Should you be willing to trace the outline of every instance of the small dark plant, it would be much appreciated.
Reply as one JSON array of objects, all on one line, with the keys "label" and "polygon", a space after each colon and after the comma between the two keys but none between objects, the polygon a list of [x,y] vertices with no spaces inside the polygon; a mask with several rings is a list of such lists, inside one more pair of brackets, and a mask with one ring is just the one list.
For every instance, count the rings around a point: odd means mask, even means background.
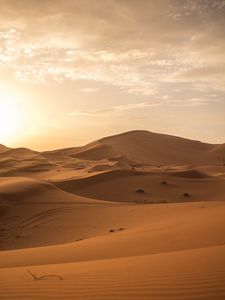
[{"label": "small dark plant", "polygon": [[126,228],[120,228],[116,229],[110,229],[109,232],[112,233],[117,231],[121,231],[125,229]]},{"label": "small dark plant", "polygon": [[167,185],[168,183],[166,181],[162,181],[161,184],[163,185]]},{"label": "small dark plant", "polygon": [[137,189],[136,191],[137,193],[141,193],[144,194],[145,192],[145,190],[143,189]]},{"label": "small dark plant", "polygon": [[191,197],[189,193],[188,194],[187,192],[182,195],[185,197]]}]

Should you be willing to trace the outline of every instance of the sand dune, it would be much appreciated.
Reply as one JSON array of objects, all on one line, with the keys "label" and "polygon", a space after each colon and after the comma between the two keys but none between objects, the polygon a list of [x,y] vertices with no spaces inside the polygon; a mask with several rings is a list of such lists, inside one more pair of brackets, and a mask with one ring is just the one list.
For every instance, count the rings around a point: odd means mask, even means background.
[{"label": "sand dune", "polygon": [[[154,300],[171,299],[171,300],[182,299],[222,300],[225,296],[225,288],[224,284],[225,276],[225,246],[218,246],[186,251],[173,252],[161,254],[96,261],[54,265],[46,265],[34,267],[1,269],[0,277],[1,295],[2,299],[102,299],[106,300],[123,299],[150,299]],[[27,269],[31,270],[39,275],[52,274],[60,274],[65,280],[51,280],[33,281],[29,276]]]},{"label": "sand dune", "polygon": [[[225,202],[206,202],[202,203],[163,204],[152,206],[141,205],[135,206],[131,205],[119,206],[103,206],[71,208],[65,211],[48,225],[58,228],[62,226],[66,227],[74,226],[74,234],[78,236],[84,226],[86,230],[83,240],[71,243],[39,248],[34,248],[8,251],[0,253],[0,267],[21,266],[51,263],[51,264],[104,259],[108,259],[121,257],[151,254],[189,249],[192,249],[224,244],[224,235],[221,229],[225,227],[224,212],[225,214]],[[120,228],[124,229],[119,231],[110,232],[110,229],[118,229]],[[49,255],[54,251],[54,256]],[[56,241],[52,237],[52,243]],[[91,219],[94,214],[95,220]]]},{"label": "sand dune", "polygon": [[[225,295],[224,281],[225,277],[225,256],[224,237],[223,233],[225,202],[206,202],[205,203],[163,204],[152,206],[131,206],[109,207],[104,204],[101,208],[97,205],[93,211],[70,211],[70,216],[64,215],[63,219],[66,223],[74,214],[81,217],[83,227],[90,215],[97,217],[93,221],[104,230],[95,236],[69,244],[64,244],[53,246],[7,251],[1,251],[0,256],[1,268],[0,277],[1,295],[2,299],[134,299],[223,299]],[[46,278],[46,280],[34,281],[27,272],[29,270],[39,276],[51,274],[63,277],[62,281],[55,278]],[[122,223],[125,227],[123,231],[107,232],[105,226],[108,221],[108,228],[118,228]],[[94,228],[91,223],[88,230]],[[61,225],[58,218],[58,225]],[[103,219],[99,218],[102,214]]]},{"label": "sand dune", "polygon": [[8,150],[9,148],[4,145],[0,144],[0,154]]},{"label": "sand dune", "polygon": [[[143,131],[134,131],[105,138],[102,139],[80,148],[75,148],[73,155],[76,157],[81,157],[84,159],[103,159],[107,157],[115,158],[123,155],[133,161],[151,164],[191,164],[195,163],[202,164],[206,163],[208,164],[218,162],[225,161],[224,150],[224,145],[216,145],[203,143],[198,141],[194,141],[174,136],[153,133],[148,131]],[[72,153],[71,148],[69,153]]]},{"label": "sand dune", "polygon": [[0,179],[0,184],[1,198],[3,203],[7,203],[22,204],[37,202],[38,204],[42,202],[45,203],[56,203],[61,200],[64,203],[66,203],[66,199],[73,199],[72,195],[68,195],[59,189],[55,186],[47,182],[38,180],[37,179],[18,177],[4,177]]},{"label": "sand dune", "polygon": [[15,154],[15,156],[18,155],[31,155],[38,154],[38,152],[27,148],[11,148],[4,152],[4,155],[14,156]]},{"label": "sand dune", "polygon": [[[69,179],[60,181],[60,180],[54,182],[57,186],[64,190],[81,196],[104,200],[122,202],[145,203],[178,202],[189,201],[224,200],[225,196],[225,188],[224,179],[210,176],[208,174],[194,170],[180,171],[179,169],[175,171],[157,171],[147,172],[123,170],[114,170],[88,177],[79,179]],[[190,197],[185,197],[186,192]]]},{"label": "sand dune", "polygon": [[[0,249],[13,249],[27,247],[39,246],[72,241],[74,240],[74,226],[70,218],[71,222],[63,227],[63,223],[57,224],[61,216],[65,217],[71,210],[71,206],[73,206],[72,212],[79,212],[80,206],[86,205],[101,204],[103,201],[84,198],[66,193],[50,183],[35,179],[19,177],[0,178]],[[57,235],[59,226],[62,226],[61,234]],[[83,237],[83,233],[78,233],[78,238]],[[68,227],[65,234],[62,232]],[[71,217],[74,219],[74,215]]]},{"label": "sand dune", "polygon": [[171,172],[172,174],[173,175],[177,177],[189,178],[196,179],[207,178],[211,177],[210,175],[202,171],[201,171],[194,169],[188,169],[190,170],[181,171]]},{"label": "sand dune", "polygon": [[85,177],[92,173],[96,173],[109,170],[120,169],[139,170],[163,167],[172,166],[177,166],[178,168],[182,165],[192,166],[192,167],[209,165],[218,166],[223,166],[225,163],[225,151],[224,144],[218,145],[208,144],[172,136],[152,133],[147,131],[134,131],[101,139],[85,146],[58,150],[39,153],[26,148],[10,149],[2,147],[5,150],[0,152],[0,176],[22,176],[26,177],[26,173],[30,172],[29,176],[44,179],[55,179],[59,178],[63,179],[76,177],[77,178]]},{"label": "sand dune", "polygon": [[[1,299],[125,299],[169,299],[173,300],[200,299],[225,299],[225,242],[224,238],[225,218],[225,145],[213,145],[167,135],[157,134],[145,131],[133,131],[126,133],[101,139],[84,146],[44,152],[39,152],[24,148],[10,149],[0,144],[0,279]],[[43,280],[35,280],[27,273],[28,269],[39,276],[51,274],[62,276],[63,280],[55,277],[48,277]]]}]

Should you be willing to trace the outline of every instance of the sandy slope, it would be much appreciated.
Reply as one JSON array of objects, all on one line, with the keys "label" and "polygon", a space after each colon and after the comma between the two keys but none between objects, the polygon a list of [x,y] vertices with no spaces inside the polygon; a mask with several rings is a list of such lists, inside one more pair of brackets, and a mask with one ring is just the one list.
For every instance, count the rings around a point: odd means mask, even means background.
[{"label": "sandy slope", "polygon": [[[53,181],[57,186],[66,191],[86,197],[111,201],[123,202],[146,203],[177,202],[192,201],[225,200],[225,180],[216,176],[210,176],[205,173],[194,170],[190,171],[181,171],[178,169],[175,171],[160,171],[145,172],[125,170],[116,170],[108,171],[81,179],[70,179]],[[183,194],[188,193],[189,197]]]},{"label": "sandy slope", "polygon": [[[225,299],[225,241],[224,237],[225,219],[225,145],[213,145],[171,136],[151,133],[146,131],[134,131],[127,133],[105,138],[82,147],[63,149],[41,153],[24,148],[12,149],[0,145],[0,251],[0,299],[154,299],[169,299],[173,300],[192,299]],[[33,280],[27,272],[27,268],[39,276],[49,274],[59,274],[64,279],[50,278],[43,280]]]},{"label": "sandy slope", "polygon": [[225,145],[216,145],[204,143],[174,136],[149,132],[144,130],[136,130],[104,138],[89,144],[83,147],[77,147],[73,149],[64,150],[64,151],[61,150],[57,153],[73,155],[73,156],[78,158],[94,160],[109,158],[113,159],[123,157],[131,161],[156,165],[161,164],[165,165],[172,164],[212,164],[225,162]]},{"label": "sandy slope", "polygon": [[[225,297],[225,246],[218,246],[199,249],[159,254],[124,258],[65,264],[49,265],[44,265],[36,267],[1,269],[0,277],[1,299],[97,299],[111,300],[118,299],[149,299],[153,300],[164,299],[172,299],[170,300],[182,299],[223,300]],[[57,274],[63,277],[63,280],[54,279],[50,280],[32,281],[27,272],[27,268],[38,275]]]},{"label": "sandy slope", "polygon": [[2,153],[8,150],[9,148],[4,145],[0,144],[0,153]]},{"label": "sandy slope", "polygon": [[[75,232],[73,222],[74,217],[79,214],[80,208],[97,204],[101,205],[102,201],[76,196],[65,192],[48,182],[31,178],[21,177],[2,177],[0,181],[0,249],[11,249],[38,246],[66,242],[74,240]],[[64,221],[69,212],[76,212],[71,217],[69,224],[64,225]],[[78,232],[77,238],[81,238],[85,231]],[[60,217],[62,219],[60,224],[59,222]],[[59,227],[61,232],[58,235]]]},{"label": "sandy slope", "polygon": [[[110,225],[117,226],[122,223],[129,226],[124,230],[111,233],[104,231],[97,236],[73,243],[39,248],[34,248],[0,252],[0,259],[1,264],[0,275],[1,299],[175,299],[225,299],[225,269],[224,222],[225,202],[206,202],[204,203],[169,204],[162,204],[151,206],[142,205],[134,206],[120,206],[119,209],[127,209],[118,213],[115,206],[113,211],[104,212],[102,221],[95,213],[97,226],[104,228],[107,219],[111,216]],[[62,281],[55,278],[47,278],[46,280],[34,281],[27,272],[28,269],[39,276],[51,274],[63,277]],[[63,221],[68,221],[68,215]]]},{"label": "sandy slope", "polygon": [[[62,225],[65,232],[65,228],[73,227],[75,236],[79,236],[79,232],[86,228],[86,235],[83,235],[83,240],[71,243],[45,247],[0,252],[0,267],[19,266],[52,263],[57,263],[114,258],[120,257],[150,254],[212,246],[225,244],[223,228],[225,228],[225,202],[205,202],[203,203],[161,204],[152,206],[148,205],[138,205],[112,206],[95,204],[95,206],[87,207],[71,208],[48,224],[52,227],[56,227],[62,234]],[[109,232],[110,229],[117,229],[123,228],[124,229],[113,232]],[[52,244],[56,242],[53,234],[51,238]],[[42,234],[39,228],[38,233]],[[53,251],[54,256],[50,255]]]},{"label": "sandy slope", "polygon": [[13,204],[17,205],[26,204],[55,204],[59,203],[64,204],[71,204],[78,203],[82,204],[89,203],[101,203],[101,201],[97,201],[83,198],[78,196],[76,197],[63,191],[52,184],[48,182],[36,179],[25,177],[0,177],[0,200],[2,205]]}]

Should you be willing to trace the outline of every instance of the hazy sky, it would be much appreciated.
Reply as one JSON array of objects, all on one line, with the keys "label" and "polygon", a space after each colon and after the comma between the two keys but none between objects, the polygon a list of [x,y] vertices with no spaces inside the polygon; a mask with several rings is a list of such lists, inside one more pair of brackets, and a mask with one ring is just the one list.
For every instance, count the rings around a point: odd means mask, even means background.
[{"label": "hazy sky", "polygon": [[215,143],[225,142],[225,0],[38,0],[0,0],[0,142],[12,146],[26,146],[36,149],[49,149],[70,146],[77,146],[104,136],[135,129],[146,129],[151,131],[172,134]]}]

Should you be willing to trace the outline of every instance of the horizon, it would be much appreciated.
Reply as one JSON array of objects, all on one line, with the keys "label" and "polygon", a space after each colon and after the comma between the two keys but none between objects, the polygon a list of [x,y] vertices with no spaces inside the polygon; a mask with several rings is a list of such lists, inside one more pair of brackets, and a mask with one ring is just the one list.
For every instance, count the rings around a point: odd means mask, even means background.
[{"label": "horizon", "polygon": [[0,142],[0,145],[5,146],[10,149],[25,148],[29,149],[33,151],[41,152],[58,150],[70,148],[83,147],[87,145],[98,141],[106,138],[110,138],[115,136],[127,134],[137,132],[146,132],[159,135],[171,136],[172,137],[177,137],[181,139],[188,140],[194,142],[199,142],[205,144],[217,145],[221,145],[225,144],[225,142],[221,143],[209,143],[205,141],[193,139],[190,139],[183,136],[179,136],[170,134],[163,133],[150,131],[145,129],[140,129],[136,130],[134,129],[125,132],[121,132],[106,136],[99,137],[98,139],[93,140],[93,139],[84,144],[76,145],[72,145],[67,147],[57,148],[43,149],[45,150],[39,149],[38,149],[22,146],[24,145],[18,145],[18,147],[11,147],[7,145]]},{"label": "horizon", "polygon": [[86,144],[90,141],[121,132],[144,128],[151,131],[217,144],[225,142],[225,56],[225,20],[224,16],[225,2],[221,0],[189,0],[185,1],[171,0],[148,1],[122,0],[95,1],[81,0],[50,0],[39,3],[34,0],[27,1],[1,0],[0,29],[0,142],[11,147],[22,146],[39,150],[55,149]]}]

